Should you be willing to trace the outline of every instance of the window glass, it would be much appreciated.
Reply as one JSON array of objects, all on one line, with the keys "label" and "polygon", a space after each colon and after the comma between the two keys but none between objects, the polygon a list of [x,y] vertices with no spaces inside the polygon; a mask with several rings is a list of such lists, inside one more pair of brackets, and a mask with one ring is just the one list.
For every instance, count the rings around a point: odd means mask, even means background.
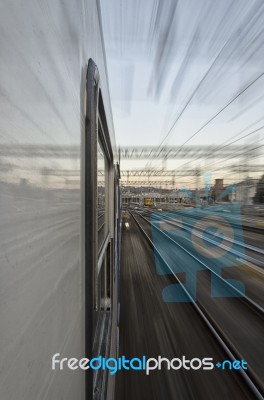
[{"label": "window glass", "polygon": [[98,206],[98,251],[99,251],[104,241],[105,235],[105,210],[106,204],[105,199],[106,187],[105,162],[105,158],[104,153],[100,141],[98,141],[97,152],[97,174]]}]

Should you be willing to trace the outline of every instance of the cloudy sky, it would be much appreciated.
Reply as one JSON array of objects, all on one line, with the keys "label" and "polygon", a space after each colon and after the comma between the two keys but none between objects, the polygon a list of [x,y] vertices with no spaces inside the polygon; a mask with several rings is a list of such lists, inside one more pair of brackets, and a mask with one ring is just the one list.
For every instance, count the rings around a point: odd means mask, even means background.
[{"label": "cloudy sky", "polygon": [[143,2],[139,0],[101,0],[104,31],[112,101],[117,140],[121,144],[158,144],[164,138],[175,121],[177,121],[166,142],[172,144],[181,144],[252,82],[252,85],[191,140],[191,144],[221,143],[256,121],[260,127],[263,121],[257,122],[263,109],[264,101],[264,78],[260,76],[263,71],[264,27],[264,5],[262,1],[226,0],[219,1],[215,0],[148,0]]},{"label": "cloudy sky", "polygon": [[117,143],[122,146],[129,145],[216,145],[230,144],[245,145],[255,143],[262,153],[255,158],[254,164],[263,163],[264,85],[263,51],[264,47],[264,5],[263,1],[233,0],[145,0],[101,0],[102,15],[113,112]]}]

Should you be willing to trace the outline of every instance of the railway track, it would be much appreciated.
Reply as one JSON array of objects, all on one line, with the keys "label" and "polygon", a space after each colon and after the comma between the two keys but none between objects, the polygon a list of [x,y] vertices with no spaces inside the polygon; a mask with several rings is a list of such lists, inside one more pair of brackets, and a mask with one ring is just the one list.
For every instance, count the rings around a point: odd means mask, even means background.
[{"label": "railway track", "polygon": [[[173,266],[171,257],[169,257],[153,241],[151,237],[151,229],[159,230],[156,226],[139,213],[132,212],[131,215],[136,224],[155,252],[155,256],[164,266],[172,278],[173,283],[177,282],[187,299],[192,305],[203,321],[207,328],[224,351],[230,360],[243,359],[247,360],[249,364],[248,370],[239,370],[242,379],[250,388],[257,399],[263,399],[264,387],[261,377],[263,370],[261,365],[256,365],[254,358],[256,355],[261,359],[256,341],[259,336],[261,341],[260,329],[263,325],[263,308],[246,296],[241,293],[241,297],[234,299],[225,299],[225,305],[233,315],[246,331],[246,334],[250,333],[251,337],[255,339],[245,341],[245,335],[232,332],[233,327],[229,319],[225,315],[222,301],[218,304],[214,301],[210,302],[208,296],[201,296],[197,298],[189,290],[179,277]],[[164,236],[171,246],[171,253],[176,246],[178,251],[187,251],[164,232],[160,230],[159,235]],[[219,276],[217,277],[223,284],[227,284],[229,290],[234,291],[237,295],[237,290]],[[215,272],[203,263],[207,275]],[[188,261],[193,257],[188,251]]]},{"label": "railway track", "polygon": [[[218,232],[214,233],[209,231],[206,232],[206,236],[203,235],[205,226],[199,220],[195,225],[195,230],[194,228],[194,224],[189,223],[181,220],[181,214],[163,213],[162,216],[158,213],[153,212],[148,210],[143,209],[139,212],[144,216],[147,217],[151,216],[152,219],[156,219],[158,221],[166,221],[166,224],[179,228],[187,232],[191,232],[193,236],[200,238],[205,241],[228,251],[236,256],[241,260],[245,261],[249,267],[253,267],[258,266],[261,272],[264,267],[264,249],[248,244],[244,242],[243,237],[239,243],[239,241],[229,237],[225,233],[224,239],[225,245],[217,242],[218,237]],[[202,222],[206,223],[216,219],[217,222],[217,216],[213,216],[210,218],[204,217],[202,218]],[[224,225],[222,220],[218,221],[219,225]],[[245,250],[253,254],[251,255],[246,254]],[[252,255],[255,253],[255,256]]]},{"label": "railway track", "polygon": [[[218,237],[217,234],[218,233],[206,232],[206,236],[203,235],[204,229],[204,225],[199,222],[195,224],[195,230],[194,225],[187,222],[182,221],[178,222],[181,216],[178,217],[171,214],[162,214],[162,215],[145,210],[141,210],[141,214],[146,217],[151,217],[151,218],[161,222],[166,221],[166,224],[179,228],[187,232],[191,232],[195,236],[202,239],[207,242],[226,250],[243,260],[248,262],[248,267],[255,266],[259,266],[262,270],[264,267],[264,249],[244,243],[243,238],[239,241],[229,237],[225,233],[224,241],[227,245],[217,242]],[[259,259],[245,254],[245,249],[259,256]],[[213,219],[219,216],[212,216],[211,218],[203,217],[202,219],[206,224],[206,220],[210,223]],[[234,248],[235,245],[238,248]],[[232,249],[230,246],[231,243]],[[221,224],[223,224],[221,220]]]},{"label": "railway track", "polygon": [[[206,269],[219,278],[224,284],[228,285],[230,289],[234,291],[235,294],[237,294],[245,300],[249,304],[254,308],[259,310],[260,311],[262,315],[264,312],[264,308],[259,305],[254,301],[247,296],[242,292],[241,292],[235,287],[230,284],[225,280],[211,268],[208,264],[201,260],[197,257],[193,255],[192,255],[190,251],[180,244],[172,237],[167,233],[160,229],[150,221],[140,214],[137,214],[142,218],[164,237],[173,245],[180,247],[185,252],[192,257],[197,261]],[[231,248],[227,250],[231,251]]]},{"label": "railway track", "polygon": [[[244,215],[239,215],[240,222],[238,225],[236,222],[237,218],[234,216],[232,216],[232,226],[239,228],[243,227],[243,231],[246,231],[256,233],[262,235],[264,234],[264,218],[259,219],[255,218],[249,218],[242,216]],[[178,211],[176,210],[171,210],[169,211],[165,210],[163,215],[166,216],[166,214],[168,215],[172,213],[180,215],[181,214],[183,210]],[[199,216],[189,213],[189,217],[195,220],[200,219],[201,216]],[[221,214],[210,210],[210,216],[220,216]],[[147,210],[145,207],[140,210],[146,212]],[[230,219],[230,213],[226,213],[225,216],[229,216]],[[205,214],[204,219],[208,218]],[[193,209],[191,208],[187,208],[188,210]]]}]

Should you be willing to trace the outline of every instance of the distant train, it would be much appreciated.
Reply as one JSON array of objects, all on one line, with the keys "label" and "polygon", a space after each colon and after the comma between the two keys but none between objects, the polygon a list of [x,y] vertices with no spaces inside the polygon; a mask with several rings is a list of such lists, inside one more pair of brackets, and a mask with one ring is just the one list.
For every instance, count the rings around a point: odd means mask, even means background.
[{"label": "distant train", "polygon": [[144,203],[144,207],[145,206],[151,207],[154,206],[154,202],[152,198],[144,198],[143,205]]},{"label": "distant train", "polygon": [[119,292],[120,206],[119,169],[117,161],[103,38],[100,4],[98,0],[72,1],[35,0],[21,3],[5,1],[1,3],[1,30],[4,38],[1,43],[0,74],[0,146],[1,150],[0,171],[0,207],[1,213],[0,236],[0,288],[1,296],[0,319],[0,366],[1,372],[0,399],[38,400],[45,399],[114,400],[115,378],[104,370],[96,371],[79,369],[72,371],[67,368],[52,370],[52,356],[57,353],[66,358],[118,357]]}]

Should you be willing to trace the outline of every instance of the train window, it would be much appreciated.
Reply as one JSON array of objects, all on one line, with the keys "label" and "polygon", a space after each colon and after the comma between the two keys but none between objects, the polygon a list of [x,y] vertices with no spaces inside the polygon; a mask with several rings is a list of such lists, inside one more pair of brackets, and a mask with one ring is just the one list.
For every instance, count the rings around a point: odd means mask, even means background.
[{"label": "train window", "polygon": [[111,256],[112,258],[111,250],[114,247],[109,247],[108,250],[107,254],[106,273],[106,307],[109,308],[110,308],[111,304],[111,281],[112,269]]},{"label": "train window", "polygon": [[106,172],[105,157],[100,141],[98,141],[97,154],[97,189],[98,193],[97,197],[98,215],[98,246],[99,252],[101,248],[105,238],[106,228],[106,212],[105,208],[106,204],[105,200]]},{"label": "train window", "polygon": [[[113,277],[113,242],[114,231],[111,222],[114,217],[113,207],[114,201],[114,194],[113,187],[114,177],[113,156],[100,86],[99,75],[96,65],[93,61],[89,59],[86,81],[86,112],[85,135],[85,259],[85,323],[86,357],[90,358],[106,354],[111,341],[107,339],[110,330],[111,312],[111,284]],[[105,384],[104,379],[99,373],[94,375],[88,370],[86,382],[86,395],[88,399],[93,399],[93,393]]]}]

